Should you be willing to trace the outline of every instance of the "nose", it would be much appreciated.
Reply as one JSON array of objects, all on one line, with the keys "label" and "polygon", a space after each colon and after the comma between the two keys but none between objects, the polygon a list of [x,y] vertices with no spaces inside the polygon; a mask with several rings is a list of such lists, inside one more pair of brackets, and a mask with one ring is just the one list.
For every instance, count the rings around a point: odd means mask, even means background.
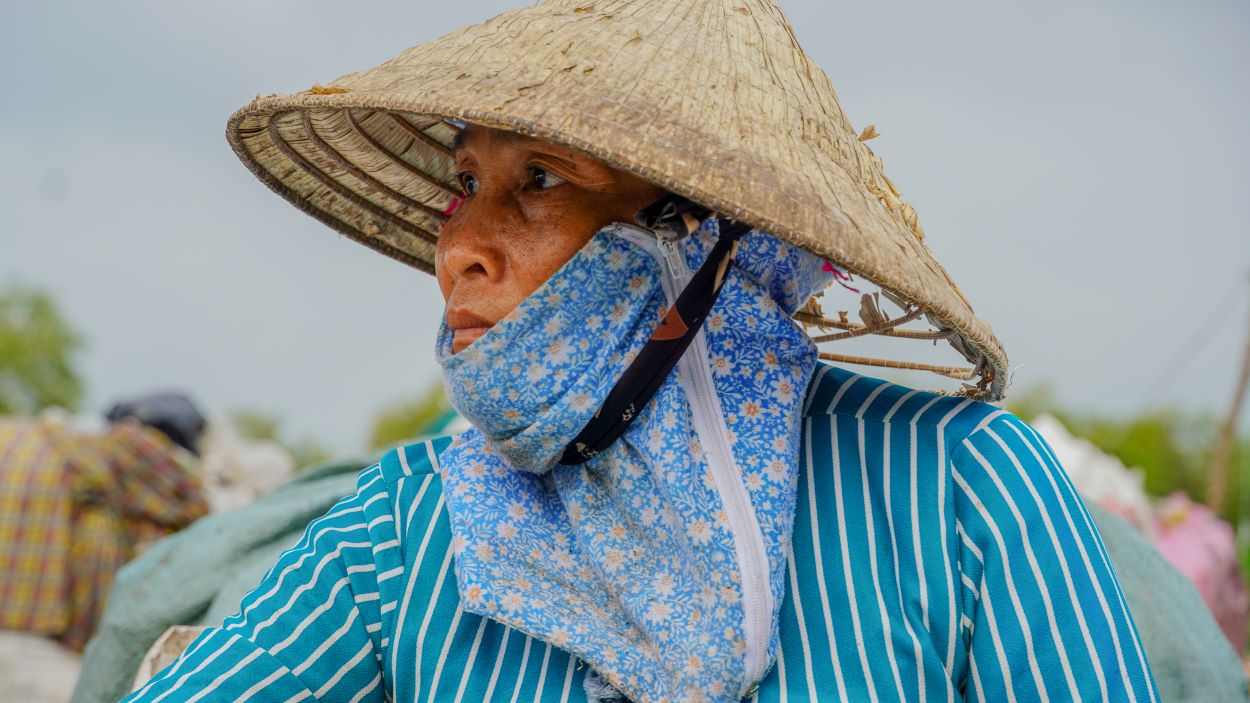
[{"label": "nose", "polygon": [[497,245],[495,228],[483,208],[476,203],[464,203],[445,224],[440,234],[437,245],[436,261],[439,277],[447,276],[452,281],[475,279],[479,282],[498,281],[504,273],[506,261],[504,254]]}]

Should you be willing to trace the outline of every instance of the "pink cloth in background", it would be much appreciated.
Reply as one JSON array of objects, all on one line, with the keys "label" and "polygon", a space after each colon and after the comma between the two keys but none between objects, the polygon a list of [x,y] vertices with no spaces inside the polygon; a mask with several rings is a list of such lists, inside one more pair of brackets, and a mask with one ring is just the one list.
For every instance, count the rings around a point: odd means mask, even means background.
[{"label": "pink cloth in background", "polygon": [[1237,652],[1245,651],[1248,621],[1250,617],[1250,597],[1237,555],[1234,533],[1230,525],[1220,519],[1206,506],[1192,501],[1186,494],[1177,492],[1164,499],[1158,506],[1156,521],[1155,546],[1169,562],[1193,582],[1227,638]]}]

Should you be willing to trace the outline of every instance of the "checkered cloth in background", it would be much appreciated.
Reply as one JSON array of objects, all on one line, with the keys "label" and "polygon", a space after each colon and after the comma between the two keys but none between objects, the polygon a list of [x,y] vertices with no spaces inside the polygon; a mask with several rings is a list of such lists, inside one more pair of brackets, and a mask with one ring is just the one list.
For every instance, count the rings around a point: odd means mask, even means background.
[{"label": "checkered cloth in background", "polygon": [[189,524],[209,511],[198,477],[190,470],[188,456],[157,431],[129,422],[119,423],[101,435],[79,434],[53,420],[0,419],[0,628],[24,630],[56,637],[69,647],[82,649],[103,612],[114,573],[146,544]]}]

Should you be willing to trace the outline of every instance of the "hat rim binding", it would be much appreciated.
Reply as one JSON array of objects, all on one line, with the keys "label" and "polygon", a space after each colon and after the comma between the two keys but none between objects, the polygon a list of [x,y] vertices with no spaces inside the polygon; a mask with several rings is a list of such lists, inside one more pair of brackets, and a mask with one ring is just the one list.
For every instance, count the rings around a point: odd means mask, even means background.
[{"label": "hat rim binding", "polygon": [[[264,164],[251,144],[264,127],[277,130],[278,120],[288,113],[299,111],[307,126],[309,114],[361,110],[389,113],[425,122],[456,120],[520,133],[581,151],[663,188],[806,249],[921,308],[935,326],[956,331],[976,352],[976,357],[969,357],[983,381],[975,391],[966,389],[966,395],[989,401],[1001,400],[1005,392],[1007,357],[988,324],[978,317],[922,241],[915,244],[917,264],[931,264],[921,273],[941,272],[925,283],[950,288],[946,296],[923,285],[908,286],[905,277],[892,276],[839,250],[837,231],[823,237],[788,226],[765,213],[712,193],[692,181],[662,170],[663,164],[646,164],[645,154],[636,148],[632,159],[625,147],[587,138],[538,119],[468,104],[470,100],[439,99],[437,85],[405,84],[401,90],[380,91],[356,88],[353,79],[376,68],[334,80],[330,88],[315,87],[305,92],[256,99],[233,114],[227,125],[227,138],[237,156],[267,186],[300,209],[349,238],[419,270],[433,273],[432,262],[349,223],[309,197],[319,192],[301,193],[285,181],[300,165],[288,157]],[[431,250],[438,234],[420,223],[408,223],[423,232],[423,246]],[[454,37],[455,33],[411,49],[425,48]],[[813,196],[808,207],[820,207],[819,196]],[[868,244],[887,245],[891,242],[883,232],[880,242]],[[380,149],[389,159],[400,160],[399,155]],[[349,203],[334,203],[351,211],[359,210]],[[450,73],[455,67],[444,64],[440,68]],[[849,216],[841,212],[834,215],[846,220]],[[336,177],[339,187],[351,189]],[[867,186],[859,184],[866,195]]]}]

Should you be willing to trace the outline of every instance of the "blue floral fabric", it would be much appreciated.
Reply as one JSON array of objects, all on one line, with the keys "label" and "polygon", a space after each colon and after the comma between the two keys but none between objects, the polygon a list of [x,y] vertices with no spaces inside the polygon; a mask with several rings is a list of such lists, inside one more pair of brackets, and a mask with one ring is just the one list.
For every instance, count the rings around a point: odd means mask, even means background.
[{"label": "blue floral fabric", "polygon": [[[451,334],[444,323],[436,346],[450,400],[474,426],[440,456],[452,533],[458,589],[464,609],[500,621],[578,655],[633,701],[736,700],[754,683],[745,668],[744,597],[734,535],[693,418],[690,379],[675,371],[622,437],[606,451],[579,467],[556,464],[565,446],[590,419],[625,368],[649,338],[675,294],[661,257],[635,241],[642,231],[615,224],[602,231],[520,306],[459,354],[451,355]],[[802,399],[816,361],[816,348],[791,318],[800,305],[832,280],[824,261],[765,233],[753,231],[742,239],[737,258],[703,331],[712,386],[718,427],[732,453],[733,473],[744,483],[765,548],[772,593],[768,662],[776,655],[778,617],[794,512]],[[691,269],[698,269],[717,237],[716,221],[711,220],[677,244]]]}]

